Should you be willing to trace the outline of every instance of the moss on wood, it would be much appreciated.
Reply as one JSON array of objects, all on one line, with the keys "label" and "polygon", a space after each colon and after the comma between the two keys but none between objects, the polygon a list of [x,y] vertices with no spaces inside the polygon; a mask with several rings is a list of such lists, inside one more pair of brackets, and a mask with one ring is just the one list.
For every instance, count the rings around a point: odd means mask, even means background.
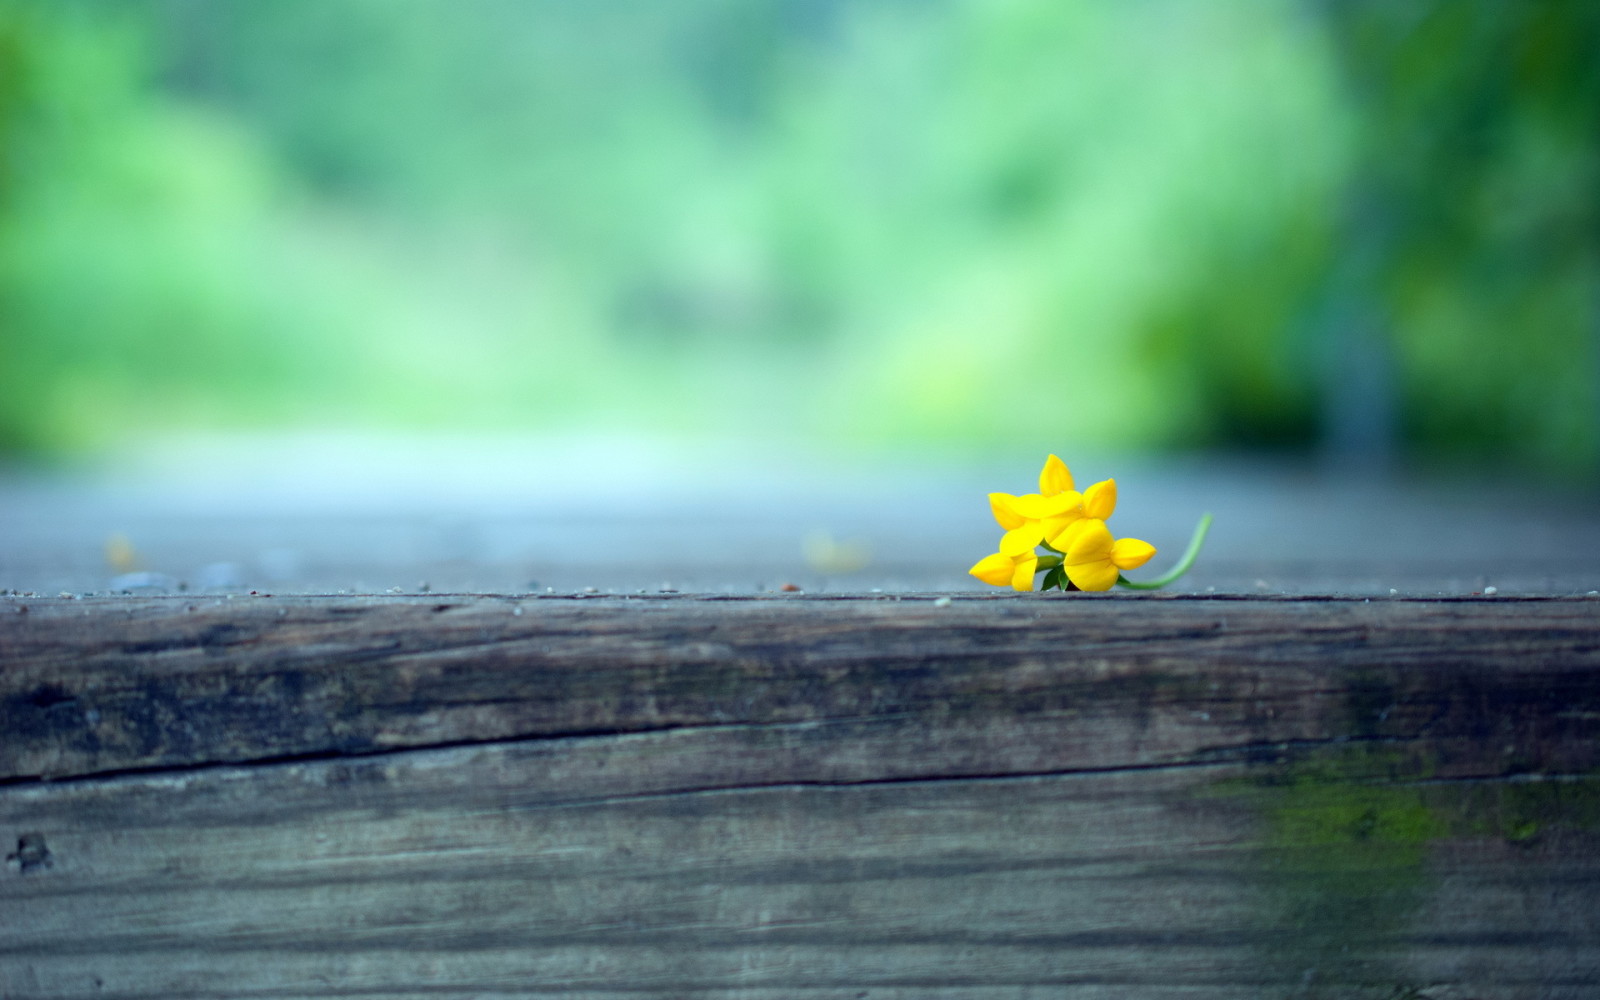
[{"label": "moss on wood", "polygon": [[1381,744],[1350,744],[1308,749],[1209,788],[1206,796],[1233,799],[1256,816],[1259,833],[1257,879],[1262,960],[1279,980],[1300,982],[1292,997],[1386,998],[1417,995],[1427,986],[1401,964],[1393,949],[1435,889],[1440,874],[1436,849],[1442,842],[1493,841],[1530,848],[1542,839],[1600,832],[1600,772],[1565,776],[1522,775],[1476,780],[1436,780],[1427,757]]}]

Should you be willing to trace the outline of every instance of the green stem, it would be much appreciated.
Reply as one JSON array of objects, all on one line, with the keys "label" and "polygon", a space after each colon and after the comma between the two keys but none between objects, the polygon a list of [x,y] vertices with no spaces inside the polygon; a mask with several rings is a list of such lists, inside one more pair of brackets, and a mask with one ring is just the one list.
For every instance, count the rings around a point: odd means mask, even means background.
[{"label": "green stem", "polygon": [[1154,580],[1138,582],[1130,581],[1119,574],[1117,584],[1130,589],[1143,590],[1159,589],[1177,580],[1191,568],[1202,548],[1212,522],[1212,514],[1204,513],[1198,523],[1189,545],[1176,566],[1166,574]]},{"label": "green stem", "polygon": [[1051,569],[1062,565],[1062,557],[1059,555],[1046,555],[1038,557],[1036,572]]}]

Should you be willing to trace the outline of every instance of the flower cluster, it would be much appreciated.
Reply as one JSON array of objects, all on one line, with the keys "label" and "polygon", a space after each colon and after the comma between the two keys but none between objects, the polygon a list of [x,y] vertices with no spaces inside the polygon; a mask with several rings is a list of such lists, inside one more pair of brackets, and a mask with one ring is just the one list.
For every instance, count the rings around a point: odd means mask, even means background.
[{"label": "flower cluster", "polygon": [[1059,457],[1050,454],[1039,476],[1039,492],[1018,496],[1001,492],[988,495],[995,519],[1004,530],[997,552],[979,561],[968,571],[983,582],[1022,591],[1032,590],[1036,573],[1047,573],[1039,589],[1106,591],[1118,584],[1139,589],[1163,586],[1182,574],[1194,560],[1211,519],[1206,514],[1187,553],[1176,570],[1160,580],[1137,585],[1123,578],[1120,571],[1135,569],[1148,562],[1157,550],[1147,542],[1131,538],[1115,539],[1106,525],[1118,502],[1115,480],[1104,480],[1078,493],[1071,473]]}]

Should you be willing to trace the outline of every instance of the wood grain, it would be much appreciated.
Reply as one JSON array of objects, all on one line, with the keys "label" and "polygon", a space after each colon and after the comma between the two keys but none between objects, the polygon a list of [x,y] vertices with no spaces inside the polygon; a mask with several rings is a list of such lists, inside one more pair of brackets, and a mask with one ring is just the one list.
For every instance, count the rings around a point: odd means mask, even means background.
[{"label": "wood grain", "polygon": [[1499,774],[1536,761],[1566,771],[1591,769],[1600,691],[1600,600],[1447,601],[1225,600],[1032,596],[1018,598],[896,599],[541,599],[488,597],[0,600],[0,781],[385,750],[456,743],[729,724],[914,718],[988,730],[988,720],[1073,734],[1048,760],[1030,762],[1031,737],[1010,748],[972,749],[968,764],[941,760],[914,774],[970,773],[1178,762],[1207,754],[1254,753],[1289,740],[1407,739],[1427,730],[1445,774]]},{"label": "wood grain", "polygon": [[[270,996],[900,996],[956,997],[1263,996],[1303,995],[1388,996],[1403,988],[1446,985],[1476,997],[1587,996],[1600,973],[1600,838],[1561,819],[1523,840],[1517,831],[1442,827],[1427,845],[1377,829],[1362,837],[1341,820],[1291,835],[1278,828],[1305,806],[1252,765],[1230,764],[957,780],[837,781],[838,757],[864,771],[882,748],[833,733],[833,763],[816,759],[814,724],[800,723],[409,751],[350,761],[316,761],[12,787],[0,793],[0,829],[31,829],[48,842],[51,865],[0,881],[0,993],[10,998]],[[1503,810],[1506,796],[1532,782],[1357,782],[1337,794],[1401,796],[1445,817],[1477,796]],[[1591,800],[1598,789],[1588,780],[1537,783]]]},{"label": "wood grain", "polygon": [[1318,601],[1137,598],[775,599],[280,598],[0,601],[0,854],[0,998],[661,997],[979,1000],[1302,997],[1461,1000],[1596,997],[1600,968],[1600,601]]}]

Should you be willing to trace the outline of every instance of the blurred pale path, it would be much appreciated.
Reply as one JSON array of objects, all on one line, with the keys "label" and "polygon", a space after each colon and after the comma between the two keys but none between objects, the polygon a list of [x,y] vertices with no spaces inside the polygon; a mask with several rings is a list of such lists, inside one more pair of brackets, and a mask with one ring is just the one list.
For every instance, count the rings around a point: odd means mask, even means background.
[{"label": "blurred pale path", "polygon": [[[199,591],[285,593],[387,592],[659,591],[747,593],[793,585],[812,592],[987,590],[964,572],[999,539],[984,494],[1032,491],[1043,455],[1010,455],[963,463],[952,457],[842,460],[746,444],[675,446],[616,438],[523,439],[324,436],[214,439],[147,451],[100,468],[50,473],[12,471],[0,479],[0,589],[49,593]],[[1514,481],[1490,486],[1417,477],[1350,478],[1331,468],[1202,455],[1166,458],[1066,454],[1080,486],[1114,475],[1122,493],[1112,530],[1148,540],[1161,550],[1142,576],[1159,574],[1180,554],[1200,513],[1213,511],[1217,523],[1196,570],[1172,588],[1175,592],[1412,594],[1572,594],[1600,590],[1600,513],[1591,496],[1532,490]]]}]

